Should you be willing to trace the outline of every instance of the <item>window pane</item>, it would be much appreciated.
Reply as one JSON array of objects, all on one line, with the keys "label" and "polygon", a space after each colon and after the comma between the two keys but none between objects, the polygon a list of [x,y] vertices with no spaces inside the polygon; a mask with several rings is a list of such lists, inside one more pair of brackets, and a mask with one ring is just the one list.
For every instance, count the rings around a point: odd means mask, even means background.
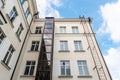
[{"label": "window pane", "polygon": [[70,67],[68,66],[66,66],[66,75],[70,75]]},{"label": "window pane", "polygon": [[34,66],[31,66],[30,75],[33,75],[34,71]]},{"label": "window pane", "polygon": [[72,27],[72,32],[74,33],[78,33],[78,27]]},{"label": "window pane", "polygon": [[46,40],[45,38],[44,43],[45,41],[45,45],[52,45],[52,40],[48,40],[50,39]]},{"label": "window pane", "polygon": [[65,67],[63,66],[61,66],[61,75],[65,75]]},{"label": "window pane", "polygon": [[28,75],[30,67],[28,66],[26,66],[25,70],[24,75]]},{"label": "window pane", "polygon": [[60,33],[66,33],[66,27],[60,27]]}]

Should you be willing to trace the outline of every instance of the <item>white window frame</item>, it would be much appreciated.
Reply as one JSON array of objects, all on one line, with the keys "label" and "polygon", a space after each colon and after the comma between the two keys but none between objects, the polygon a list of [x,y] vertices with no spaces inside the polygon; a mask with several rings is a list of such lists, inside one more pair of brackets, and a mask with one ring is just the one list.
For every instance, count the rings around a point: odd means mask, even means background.
[{"label": "white window frame", "polygon": [[60,50],[63,51],[67,51],[68,49],[68,41],[60,41]]},{"label": "white window frame", "polygon": [[60,33],[66,33],[66,26],[61,26],[60,29]]},{"label": "white window frame", "polygon": [[[36,61],[26,61],[25,70],[24,71],[24,75],[29,76],[34,75],[35,68],[36,64]],[[27,67],[29,67],[29,69],[27,73],[26,72]],[[33,73],[31,73],[32,67],[33,69]],[[30,62],[30,64],[27,63]],[[34,64],[33,65],[33,63],[34,63]]]},{"label": "white window frame", "polygon": [[87,63],[85,60],[79,60],[81,61],[77,61],[79,74],[81,76],[88,76],[89,74]]},{"label": "white window frame", "polygon": [[76,51],[78,51],[83,50],[82,43],[81,41],[74,41],[74,46]]},{"label": "white window frame", "polygon": [[3,60],[3,62],[7,65],[8,65],[14,52],[15,50],[11,44]]},{"label": "white window frame", "polygon": [[78,28],[77,26],[73,26],[72,29],[72,33],[79,33]]},{"label": "white window frame", "polygon": [[[39,43],[41,42],[37,41],[32,41],[31,50],[31,51],[38,51],[39,47]],[[32,50],[32,48],[33,48],[33,49]],[[37,47],[37,50],[36,49]]]},{"label": "white window frame", "polygon": [[[70,62],[68,61],[60,61],[60,64],[61,76],[70,76],[71,74],[70,66]],[[64,73],[63,75],[62,70],[64,67]],[[67,71],[67,70],[69,70],[68,74]]]}]

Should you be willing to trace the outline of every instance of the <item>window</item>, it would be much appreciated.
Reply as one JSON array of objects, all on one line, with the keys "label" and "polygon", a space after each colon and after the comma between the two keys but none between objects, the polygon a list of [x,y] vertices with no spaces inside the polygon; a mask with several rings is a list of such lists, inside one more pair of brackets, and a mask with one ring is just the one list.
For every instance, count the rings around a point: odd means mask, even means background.
[{"label": "window", "polygon": [[20,0],[21,4],[23,5],[25,1],[26,0]]},{"label": "window", "polygon": [[74,41],[75,50],[77,51],[82,50],[83,50],[81,41]]},{"label": "window", "polygon": [[7,65],[8,65],[10,61],[14,51],[15,51],[12,45],[11,44],[3,60],[3,62]]},{"label": "window", "polygon": [[0,25],[2,25],[6,23],[7,23],[4,17],[0,11]]},{"label": "window", "polygon": [[68,61],[62,61],[60,62],[61,68],[61,75],[64,76],[70,76],[71,75],[70,68],[70,62]]},{"label": "window", "polygon": [[39,41],[32,41],[31,51],[38,51],[39,45]]},{"label": "window", "polygon": [[86,61],[79,61],[76,63],[78,63],[79,75],[82,76],[88,76],[89,74]]},{"label": "window", "polygon": [[60,27],[60,33],[66,33],[66,27]]},{"label": "window", "polygon": [[68,50],[68,42],[66,41],[60,41],[60,50],[64,51]]},{"label": "window", "polygon": [[78,31],[78,27],[72,27],[72,33],[80,33]]},{"label": "window", "polygon": [[6,37],[1,28],[0,31],[0,45],[5,37]]},{"label": "window", "polygon": [[18,15],[16,10],[14,6],[13,8],[8,15],[10,19],[10,20],[12,23],[17,15]]},{"label": "window", "polygon": [[24,75],[33,75],[34,74],[35,62],[36,61],[27,61],[26,63],[25,72],[24,70]]},{"label": "window", "polygon": [[36,27],[35,34],[40,34],[41,32],[41,27]]},{"label": "window", "polygon": [[30,12],[28,7],[25,12],[26,19],[28,16]]},{"label": "window", "polygon": [[23,27],[21,23],[16,33],[18,37],[19,37],[23,30]]}]

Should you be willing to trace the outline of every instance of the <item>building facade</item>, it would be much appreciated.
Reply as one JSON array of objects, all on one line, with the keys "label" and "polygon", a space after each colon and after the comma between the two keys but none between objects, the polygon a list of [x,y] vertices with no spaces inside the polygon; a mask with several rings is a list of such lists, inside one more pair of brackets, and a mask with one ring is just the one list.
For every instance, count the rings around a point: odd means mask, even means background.
[{"label": "building facade", "polygon": [[38,19],[37,11],[36,2],[35,0],[0,0],[0,76],[1,80],[112,80],[111,76],[105,62],[97,42],[95,36],[95,34],[92,29],[91,24],[91,19],[82,17],[83,18],[56,18],[52,17],[40,18]]},{"label": "building facade", "polygon": [[24,55],[21,53],[22,47],[23,46],[27,35],[28,35],[29,29],[29,28],[32,22],[37,16],[33,16],[37,13],[37,9],[35,0],[0,0],[0,79],[3,80],[12,80],[13,78],[13,74],[14,74],[18,64],[19,58],[19,56]]}]

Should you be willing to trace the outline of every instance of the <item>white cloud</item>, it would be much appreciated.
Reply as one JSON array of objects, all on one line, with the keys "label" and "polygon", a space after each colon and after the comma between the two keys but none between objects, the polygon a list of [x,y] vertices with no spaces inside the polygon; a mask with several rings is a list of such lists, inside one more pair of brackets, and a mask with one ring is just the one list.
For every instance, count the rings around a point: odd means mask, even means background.
[{"label": "white cloud", "polygon": [[[61,17],[59,11],[57,9],[55,9],[55,7],[60,7],[62,4],[60,0],[36,0],[37,1],[37,7],[38,7],[39,15],[40,18],[44,18],[44,17]],[[52,6],[52,5],[54,5]],[[54,7],[53,7],[54,6]]]},{"label": "white cloud", "polygon": [[118,2],[112,3],[108,3],[103,6],[100,7],[101,15],[103,19],[103,21],[104,21],[102,25],[99,29],[99,32],[102,33],[106,34],[109,33],[111,38],[113,41],[114,42],[120,42],[120,0],[116,1]]},{"label": "white cloud", "polygon": [[118,48],[114,49],[116,48],[110,48],[108,51],[108,55],[104,56],[107,64],[111,73],[113,80],[120,80],[120,47]]}]

